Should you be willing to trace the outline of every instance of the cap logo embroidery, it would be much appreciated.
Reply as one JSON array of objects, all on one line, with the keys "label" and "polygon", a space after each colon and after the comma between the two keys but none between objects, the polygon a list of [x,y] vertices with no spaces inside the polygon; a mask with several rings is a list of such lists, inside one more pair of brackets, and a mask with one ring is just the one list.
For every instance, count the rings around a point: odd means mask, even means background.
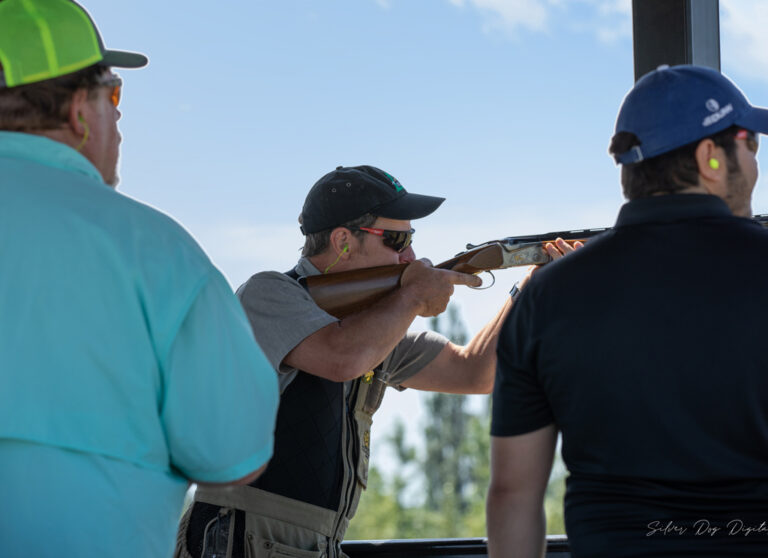
[{"label": "cap logo embroidery", "polygon": [[705,105],[708,110],[713,113],[719,110],[720,107],[718,102],[714,99],[711,98],[706,101]]},{"label": "cap logo embroidery", "polygon": [[404,189],[403,188],[401,184],[400,184],[398,180],[388,173],[384,172],[384,173],[390,180],[392,184],[397,192],[398,192]]},{"label": "cap logo embroidery", "polygon": [[706,117],[702,122],[702,126],[706,127],[716,123],[733,111],[733,107],[731,103],[720,109],[712,114]]}]

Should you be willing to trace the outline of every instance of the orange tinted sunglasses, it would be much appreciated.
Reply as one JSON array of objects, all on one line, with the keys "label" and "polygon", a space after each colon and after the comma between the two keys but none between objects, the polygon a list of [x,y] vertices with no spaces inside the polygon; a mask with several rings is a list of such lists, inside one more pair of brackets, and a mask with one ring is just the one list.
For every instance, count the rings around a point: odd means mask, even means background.
[{"label": "orange tinted sunglasses", "polygon": [[122,81],[121,78],[113,74],[104,74],[104,76],[97,81],[97,85],[105,87],[111,88],[110,95],[110,99],[114,107],[117,108],[119,104],[121,96]]}]

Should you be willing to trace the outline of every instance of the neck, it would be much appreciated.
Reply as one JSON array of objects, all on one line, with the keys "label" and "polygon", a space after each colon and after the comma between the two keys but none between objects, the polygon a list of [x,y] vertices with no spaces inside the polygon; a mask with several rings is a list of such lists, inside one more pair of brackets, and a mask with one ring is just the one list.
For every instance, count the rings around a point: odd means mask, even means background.
[{"label": "neck", "polygon": [[58,129],[34,130],[24,132],[33,135],[42,136],[57,142],[62,143],[74,149],[77,149],[77,147],[82,138],[77,138],[68,128],[60,128]]},{"label": "neck", "polygon": [[681,190],[672,191],[656,192],[653,193],[652,196],[660,196],[672,194],[713,194],[703,186],[697,185],[699,186],[691,186]]},{"label": "neck", "polygon": [[322,273],[331,273],[345,270],[344,269],[344,262],[337,258],[337,255],[327,251],[320,254],[308,258],[312,265]]}]

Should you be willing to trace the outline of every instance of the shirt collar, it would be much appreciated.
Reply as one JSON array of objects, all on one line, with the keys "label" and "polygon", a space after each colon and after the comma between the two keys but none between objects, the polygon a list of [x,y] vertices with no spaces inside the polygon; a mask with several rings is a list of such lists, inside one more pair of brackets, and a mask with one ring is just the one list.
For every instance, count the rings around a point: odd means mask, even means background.
[{"label": "shirt collar", "polygon": [[66,144],[41,136],[18,132],[0,131],[0,158],[8,158],[23,159],[56,168],[80,173],[95,179],[103,184],[103,178],[97,169],[85,156]]},{"label": "shirt collar", "polygon": [[674,221],[704,217],[733,217],[732,213],[723,200],[717,196],[704,194],[668,194],[629,201],[621,207],[615,226],[620,227],[652,222]]},{"label": "shirt collar", "polygon": [[309,259],[305,257],[301,257],[295,268],[300,277],[305,277],[322,274],[314,265],[313,265]]}]

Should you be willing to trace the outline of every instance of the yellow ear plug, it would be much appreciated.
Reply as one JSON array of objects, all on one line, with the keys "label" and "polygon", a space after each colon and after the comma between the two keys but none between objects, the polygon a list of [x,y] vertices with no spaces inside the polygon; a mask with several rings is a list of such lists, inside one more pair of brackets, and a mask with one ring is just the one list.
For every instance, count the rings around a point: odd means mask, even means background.
[{"label": "yellow ear plug", "polygon": [[329,270],[338,263],[343,254],[349,251],[349,247],[348,244],[345,244],[342,250],[339,254],[335,261],[327,267],[324,269],[323,274],[327,274]]},{"label": "yellow ear plug", "polygon": [[87,141],[89,137],[89,127],[87,123],[83,117],[82,114],[78,113],[78,119],[82,124],[84,128],[84,135],[82,140],[76,148],[78,152],[80,151]]},{"label": "yellow ear plug", "polygon": [[709,160],[709,164],[710,168],[714,170],[718,170],[720,165],[719,161],[718,160],[714,158],[710,158]]}]

